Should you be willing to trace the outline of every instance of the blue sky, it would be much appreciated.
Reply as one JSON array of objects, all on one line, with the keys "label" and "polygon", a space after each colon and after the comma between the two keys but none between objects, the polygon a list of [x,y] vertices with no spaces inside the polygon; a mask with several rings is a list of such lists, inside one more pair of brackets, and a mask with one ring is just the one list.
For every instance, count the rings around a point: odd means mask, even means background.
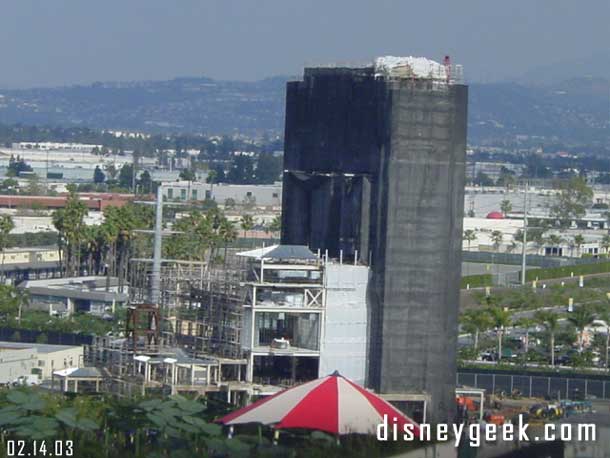
[{"label": "blue sky", "polygon": [[252,80],[274,75],[299,74],[305,63],[367,61],[378,55],[423,55],[440,60],[447,53],[464,66],[469,80],[489,81],[515,78],[533,69],[559,62],[580,62],[586,74],[588,59],[610,61],[610,2],[606,0],[426,0],[186,0],[5,0],[2,4],[0,19],[0,87],[26,87],[89,83],[95,81],[165,79],[181,76],[206,76],[225,79]]}]

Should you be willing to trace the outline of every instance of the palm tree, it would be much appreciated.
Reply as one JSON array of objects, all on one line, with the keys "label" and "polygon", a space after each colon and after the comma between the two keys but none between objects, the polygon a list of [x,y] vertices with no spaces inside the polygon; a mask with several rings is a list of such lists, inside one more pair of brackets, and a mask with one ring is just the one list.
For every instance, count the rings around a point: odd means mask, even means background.
[{"label": "palm tree", "polygon": [[564,241],[562,237],[556,234],[551,234],[546,238],[546,242],[551,248],[556,247],[558,248],[557,252],[559,253],[559,247],[563,242]]},{"label": "palm tree", "polygon": [[492,323],[495,329],[498,340],[498,362],[502,357],[502,342],[505,328],[511,324],[511,315],[510,311],[506,310],[498,306],[488,308],[488,312],[491,317]]},{"label": "palm tree", "polygon": [[[2,215],[0,218],[0,249],[2,252],[2,267],[4,267],[5,257],[5,251],[8,246],[9,242],[9,233],[13,230],[15,226],[12,217],[9,215]],[[4,268],[2,274],[4,277]]]},{"label": "palm tree", "polygon": [[584,236],[580,234],[576,234],[573,239],[575,246],[576,246],[578,251],[578,255],[581,256],[581,248],[582,246],[585,242]]},{"label": "palm tree", "polygon": [[537,322],[544,326],[549,334],[550,340],[551,364],[554,368],[555,362],[555,335],[559,328],[559,316],[553,312],[544,310],[540,310],[535,313],[534,317]]},{"label": "palm tree", "polygon": [[570,252],[570,257],[574,257],[574,250],[576,246],[576,244],[573,238],[572,238],[567,241]]},{"label": "palm tree", "polygon": [[244,214],[246,215],[242,215],[240,222],[241,227],[244,232],[244,238],[248,237],[247,236],[247,232],[253,229],[254,225],[254,220],[252,216],[253,215]]},{"label": "palm tree", "polygon": [[529,350],[529,329],[537,323],[535,319],[527,317],[522,317],[517,320],[516,325],[524,329],[525,331],[525,344],[524,348],[526,355]]},{"label": "palm tree", "polygon": [[609,361],[610,345],[610,307],[608,304],[604,304],[598,308],[598,318],[606,323],[606,330],[605,328],[606,333],[605,352],[605,365],[606,369],[610,369]]},{"label": "palm tree", "polygon": [[603,249],[605,250],[606,254],[608,254],[610,250],[610,234],[605,234],[607,235],[604,235],[600,244]]},{"label": "palm tree", "polygon": [[498,230],[494,230],[491,234],[491,239],[493,243],[495,250],[498,251],[501,244],[503,240],[503,236],[502,232]]},{"label": "palm tree", "polygon": [[64,208],[56,210],[53,214],[52,219],[55,227],[59,233],[60,248],[64,253],[65,267],[67,276],[71,276],[78,275],[80,270],[81,246],[84,236],[85,225],[84,219],[88,212],[86,205],[80,199],[74,189],[70,189],[70,193]]},{"label": "palm tree", "polygon": [[491,328],[492,322],[490,315],[477,310],[471,309],[463,313],[460,318],[461,323],[463,330],[473,336],[473,347],[475,351],[478,350],[479,336],[481,332],[484,332]]},{"label": "palm tree", "polygon": [[281,231],[281,217],[280,215],[276,215],[271,222],[268,227],[269,231],[273,233],[277,233]]},{"label": "palm tree", "polygon": [[586,327],[592,324],[595,318],[593,311],[590,307],[586,305],[582,305],[574,310],[568,317],[568,321],[572,323],[578,331],[578,339],[579,351],[582,352],[584,343],[584,331]]},{"label": "palm tree", "polygon": [[468,247],[468,251],[470,251],[471,243],[472,242],[476,240],[477,238],[475,231],[471,229],[468,229],[464,231],[463,236],[463,240],[467,241]]},{"label": "palm tree", "polygon": [[512,211],[512,202],[511,204],[510,200],[503,200],[500,205],[501,212],[502,212],[504,216],[505,216]]},{"label": "palm tree", "polygon": [[221,223],[219,229],[219,235],[220,235],[224,245],[224,263],[226,266],[227,256],[227,252],[228,244],[234,242],[237,238],[237,231],[232,223],[228,219],[224,218]]},{"label": "palm tree", "polygon": [[209,171],[206,178],[206,183],[210,184],[210,193],[213,198],[213,188],[215,183],[216,183],[218,176],[218,172],[215,170],[209,170]]}]

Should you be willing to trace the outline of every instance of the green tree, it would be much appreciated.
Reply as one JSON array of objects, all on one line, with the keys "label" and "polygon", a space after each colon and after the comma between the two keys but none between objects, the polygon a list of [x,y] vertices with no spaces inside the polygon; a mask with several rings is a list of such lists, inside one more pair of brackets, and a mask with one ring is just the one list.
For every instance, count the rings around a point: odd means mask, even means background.
[{"label": "green tree", "polygon": [[153,183],[152,178],[150,174],[146,169],[140,175],[138,179],[137,184],[141,193],[149,194],[153,192]]},{"label": "green tree", "polygon": [[254,228],[254,219],[252,215],[245,214],[241,216],[241,218],[240,223],[241,227],[244,232],[244,238],[247,238],[247,233]]},{"label": "green tree", "polygon": [[[2,215],[0,218],[0,249],[2,252],[2,265],[4,268],[5,256],[5,251],[9,244],[9,234],[15,227],[12,217],[9,215]],[[2,275],[4,276],[4,270]]]},{"label": "green tree", "polygon": [[185,169],[180,172],[179,177],[181,180],[188,181],[196,181],[197,179],[196,172],[192,169]]},{"label": "green tree", "polygon": [[254,159],[248,155],[242,154],[233,156],[229,170],[226,177],[226,182],[234,184],[250,184],[254,183]]},{"label": "green tree", "polygon": [[254,172],[256,183],[263,184],[272,184],[280,179],[283,164],[281,157],[276,157],[270,153],[263,153],[259,155],[255,171]]},{"label": "green tree", "polygon": [[534,318],[526,317],[522,317],[517,320],[515,324],[525,330],[525,335],[524,350],[526,354],[529,352],[529,329],[535,326],[537,322]]},{"label": "green tree", "polygon": [[231,222],[226,218],[223,217],[218,230],[220,236],[223,243],[224,249],[224,263],[226,266],[227,258],[227,253],[228,245],[234,242],[237,238],[238,234],[236,229],[232,222]]},{"label": "green tree", "polygon": [[607,235],[604,235],[600,243],[600,246],[604,249],[606,253],[609,253],[610,251],[610,236],[609,234],[605,234]]},{"label": "green tree", "polygon": [[44,195],[44,188],[41,186],[40,181],[37,175],[31,175],[27,181],[27,185],[23,188],[22,193],[26,195],[35,196]]},{"label": "green tree", "polygon": [[210,184],[210,192],[213,196],[213,192],[214,184],[217,182],[218,178],[218,173],[217,171],[212,169],[211,171],[210,169],[206,177],[206,183]]},{"label": "green tree", "polygon": [[494,306],[490,308],[489,307],[488,312],[491,318],[492,326],[495,328],[498,341],[498,360],[501,360],[502,356],[502,345],[504,333],[506,328],[511,325],[511,314],[508,310],[504,310],[502,307]]},{"label": "green tree", "polygon": [[494,230],[491,234],[491,239],[493,243],[494,247],[495,250],[498,251],[501,244],[503,240],[503,234],[502,232],[498,230]]},{"label": "green tree", "polygon": [[2,322],[10,324],[13,320],[20,322],[23,307],[28,304],[28,296],[26,291],[15,287],[11,285],[0,285],[0,317],[2,318]]},{"label": "green tree", "polygon": [[584,343],[584,331],[586,327],[592,324],[595,318],[595,315],[591,307],[585,305],[581,305],[568,315],[568,321],[573,324],[578,332],[578,341],[579,351],[582,352]]},{"label": "green tree", "polygon": [[501,202],[500,207],[501,211],[503,214],[505,216],[512,211],[512,204],[509,199],[508,201],[506,199]]},{"label": "green tree", "polygon": [[104,172],[100,169],[99,165],[94,169],[93,180],[95,184],[100,184],[104,182],[106,178]]},{"label": "green tree", "polygon": [[586,210],[591,203],[593,196],[593,190],[586,184],[586,180],[582,177],[578,176],[566,181],[561,182],[558,187],[558,192],[555,196],[553,205],[551,206],[550,213],[552,217],[556,219],[562,227],[568,227],[573,220],[582,218],[586,214]]},{"label": "green tree", "polygon": [[555,364],[555,338],[557,333],[559,329],[559,316],[555,313],[551,311],[543,310],[537,310],[533,318],[540,324],[544,326],[549,336],[549,343],[551,358],[551,365],[554,366]]},{"label": "green tree", "polygon": [[610,369],[610,313],[610,306],[607,302],[598,307],[598,318],[606,323],[604,345],[605,365],[606,369]]},{"label": "green tree", "polygon": [[463,234],[463,238],[467,243],[468,247],[468,251],[470,251],[471,247],[471,243],[477,240],[476,232],[475,231],[471,229],[466,229]]},{"label": "green tree", "polygon": [[218,183],[222,183],[226,181],[226,177],[225,170],[223,164],[219,163],[213,163],[210,168],[210,172],[214,171],[215,173],[214,180],[214,184]]},{"label": "green tree", "polygon": [[489,186],[493,186],[494,182],[489,175],[481,171],[479,172],[478,172],[473,182],[475,185],[484,186],[482,187]]},{"label": "green tree", "polygon": [[581,247],[584,245],[585,241],[584,236],[580,234],[578,234],[573,237],[574,246],[577,248],[578,256],[582,255],[581,251]]},{"label": "green tree", "polygon": [[5,178],[0,184],[0,193],[4,194],[13,195],[17,194],[18,188],[19,190],[19,185],[18,181],[13,178]]},{"label": "green tree", "polygon": [[512,187],[516,184],[515,173],[511,170],[507,169],[506,167],[502,166],[500,171],[500,175],[496,183],[496,186],[504,187],[508,189]]},{"label": "green tree", "polygon": [[269,231],[273,233],[278,233],[281,231],[282,223],[281,219],[281,215],[276,215],[270,223],[268,227]]},{"label": "green tree", "polygon": [[63,266],[66,276],[78,276],[81,266],[81,245],[84,237],[85,225],[84,220],[88,213],[87,207],[80,199],[77,193],[71,187],[65,207],[54,211],[52,215],[52,219],[54,226],[59,234],[59,241],[60,253],[64,253],[59,259],[63,258]]},{"label": "green tree", "polygon": [[564,241],[564,240],[560,235],[556,234],[550,234],[546,239],[546,243],[551,247],[557,247],[561,245]]},{"label": "green tree", "polygon": [[460,323],[464,332],[471,334],[473,337],[473,349],[477,352],[479,343],[479,334],[490,329],[493,324],[492,317],[487,313],[483,313],[479,310],[472,309],[464,312],[460,318]]},{"label": "green tree", "polygon": [[121,168],[118,175],[118,183],[121,188],[128,190],[132,190],[133,176],[133,164],[129,163],[125,163]]}]

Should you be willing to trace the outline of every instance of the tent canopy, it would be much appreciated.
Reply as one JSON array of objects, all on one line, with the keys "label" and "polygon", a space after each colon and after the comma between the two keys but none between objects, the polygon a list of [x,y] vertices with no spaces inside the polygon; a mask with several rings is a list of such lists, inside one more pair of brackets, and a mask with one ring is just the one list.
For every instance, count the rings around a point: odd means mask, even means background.
[{"label": "tent canopy", "polygon": [[413,432],[418,435],[419,429],[417,424],[386,401],[335,372],[331,375],[296,386],[265,398],[225,416],[217,421],[226,425],[234,425],[252,423],[259,423],[279,429],[289,429],[294,428],[324,431],[335,435],[352,434],[375,434],[377,426],[384,420],[384,415],[388,416],[389,422],[395,423],[401,431],[404,424],[413,424]]},{"label": "tent canopy", "polygon": [[261,259],[278,260],[318,260],[317,256],[312,252],[311,252],[307,246],[299,245],[272,245],[272,246],[241,252],[236,255],[255,259],[259,260]]}]

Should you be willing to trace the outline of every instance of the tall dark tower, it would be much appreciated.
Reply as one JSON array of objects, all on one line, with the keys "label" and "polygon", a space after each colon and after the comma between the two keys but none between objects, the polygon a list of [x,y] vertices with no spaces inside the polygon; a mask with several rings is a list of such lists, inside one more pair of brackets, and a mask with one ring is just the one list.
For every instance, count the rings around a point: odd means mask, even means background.
[{"label": "tall dark tower", "polygon": [[467,118],[467,87],[457,82],[447,62],[444,66],[422,58],[379,58],[374,65],[358,68],[305,68],[303,81],[289,82],[287,88],[282,229],[282,244],[306,244],[336,257],[341,249],[344,257],[355,256],[370,264],[373,273],[369,289],[370,319],[368,373],[367,385],[381,393],[394,395],[422,393],[430,397],[429,419],[440,422],[453,419],[462,232]]}]

